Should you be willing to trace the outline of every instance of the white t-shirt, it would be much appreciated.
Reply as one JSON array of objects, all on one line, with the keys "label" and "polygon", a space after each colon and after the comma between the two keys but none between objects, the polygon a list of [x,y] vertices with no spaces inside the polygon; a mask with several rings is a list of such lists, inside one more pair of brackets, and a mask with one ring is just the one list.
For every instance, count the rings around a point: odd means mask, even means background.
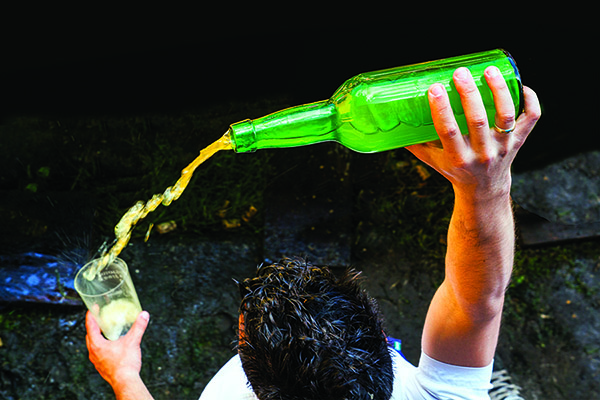
[{"label": "white t-shirt", "polygon": [[[394,382],[391,400],[438,400],[442,399],[457,400],[489,400],[488,391],[492,388],[491,381],[493,362],[488,366],[480,368],[461,367],[447,364],[434,360],[422,352],[418,368],[413,366],[394,350],[390,348],[394,369]],[[248,382],[242,367],[240,358],[237,354],[227,362],[210,381],[201,395],[199,400],[257,400]]]}]

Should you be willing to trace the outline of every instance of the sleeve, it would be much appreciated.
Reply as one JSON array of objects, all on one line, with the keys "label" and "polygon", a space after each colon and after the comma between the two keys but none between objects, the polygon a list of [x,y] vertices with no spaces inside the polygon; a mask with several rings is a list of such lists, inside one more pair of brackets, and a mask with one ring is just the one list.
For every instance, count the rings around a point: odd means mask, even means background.
[{"label": "sleeve", "polygon": [[493,367],[493,361],[487,366],[479,368],[465,367],[447,364],[433,359],[422,351],[417,373],[415,375],[415,381],[422,390],[437,399],[468,400],[478,400],[489,399],[488,391],[492,388],[491,379]]},{"label": "sleeve", "polygon": [[221,400],[225,399],[232,400],[258,400],[251,389],[242,367],[240,358],[237,354],[227,362],[217,373],[206,386],[199,399],[200,400]]}]

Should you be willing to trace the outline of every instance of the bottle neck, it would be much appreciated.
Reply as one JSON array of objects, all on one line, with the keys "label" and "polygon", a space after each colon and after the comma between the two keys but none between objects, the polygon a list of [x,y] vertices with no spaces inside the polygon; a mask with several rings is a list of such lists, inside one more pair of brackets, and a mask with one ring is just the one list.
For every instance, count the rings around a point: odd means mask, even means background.
[{"label": "bottle neck", "polygon": [[327,100],[325,100],[282,110],[258,119],[241,121],[231,125],[229,131],[234,151],[239,152],[251,152],[258,149],[294,147],[317,143],[325,141],[335,140],[335,131],[338,126],[337,112],[334,105]]}]

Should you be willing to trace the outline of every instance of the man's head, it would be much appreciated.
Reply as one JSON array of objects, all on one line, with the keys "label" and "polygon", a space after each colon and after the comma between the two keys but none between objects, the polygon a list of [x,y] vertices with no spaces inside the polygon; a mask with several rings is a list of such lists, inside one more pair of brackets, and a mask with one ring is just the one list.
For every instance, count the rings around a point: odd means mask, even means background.
[{"label": "man's head", "polygon": [[314,266],[300,258],[286,259],[274,264],[260,266],[255,277],[240,283],[242,298],[240,310],[244,325],[238,345],[238,349],[244,370],[254,391],[261,400],[306,400],[317,399],[340,400],[345,399],[360,400],[364,399],[387,400],[391,396],[393,377],[391,358],[383,331],[382,322],[375,302],[359,286],[357,272],[350,270],[338,279],[326,268]]}]

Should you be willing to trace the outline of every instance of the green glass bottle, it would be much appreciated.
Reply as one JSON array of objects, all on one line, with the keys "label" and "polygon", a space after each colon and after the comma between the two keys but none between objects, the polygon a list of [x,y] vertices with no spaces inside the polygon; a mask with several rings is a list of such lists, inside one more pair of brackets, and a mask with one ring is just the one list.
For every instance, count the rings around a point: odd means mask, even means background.
[{"label": "green glass bottle", "polygon": [[366,153],[383,151],[438,139],[432,120],[427,95],[428,88],[435,83],[444,83],[458,123],[463,133],[467,133],[465,116],[451,76],[458,67],[468,67],[477,84],[487,111],[489,122],[493,125],[495,110],[491,93],[483,75],[486,68],[492,65],[498,67],[507,82],[515,107],[516,116],[523,109],[522,86],[516,63],[509,53],[501,49],[361,74],[346,81],[333,95],[330,99],[293,107],[253,120],[245,120],[231,125],[229,131],[234,152],[250,152],[259,149],[293,147],[329,141],[335,141],[355,151]]}]

